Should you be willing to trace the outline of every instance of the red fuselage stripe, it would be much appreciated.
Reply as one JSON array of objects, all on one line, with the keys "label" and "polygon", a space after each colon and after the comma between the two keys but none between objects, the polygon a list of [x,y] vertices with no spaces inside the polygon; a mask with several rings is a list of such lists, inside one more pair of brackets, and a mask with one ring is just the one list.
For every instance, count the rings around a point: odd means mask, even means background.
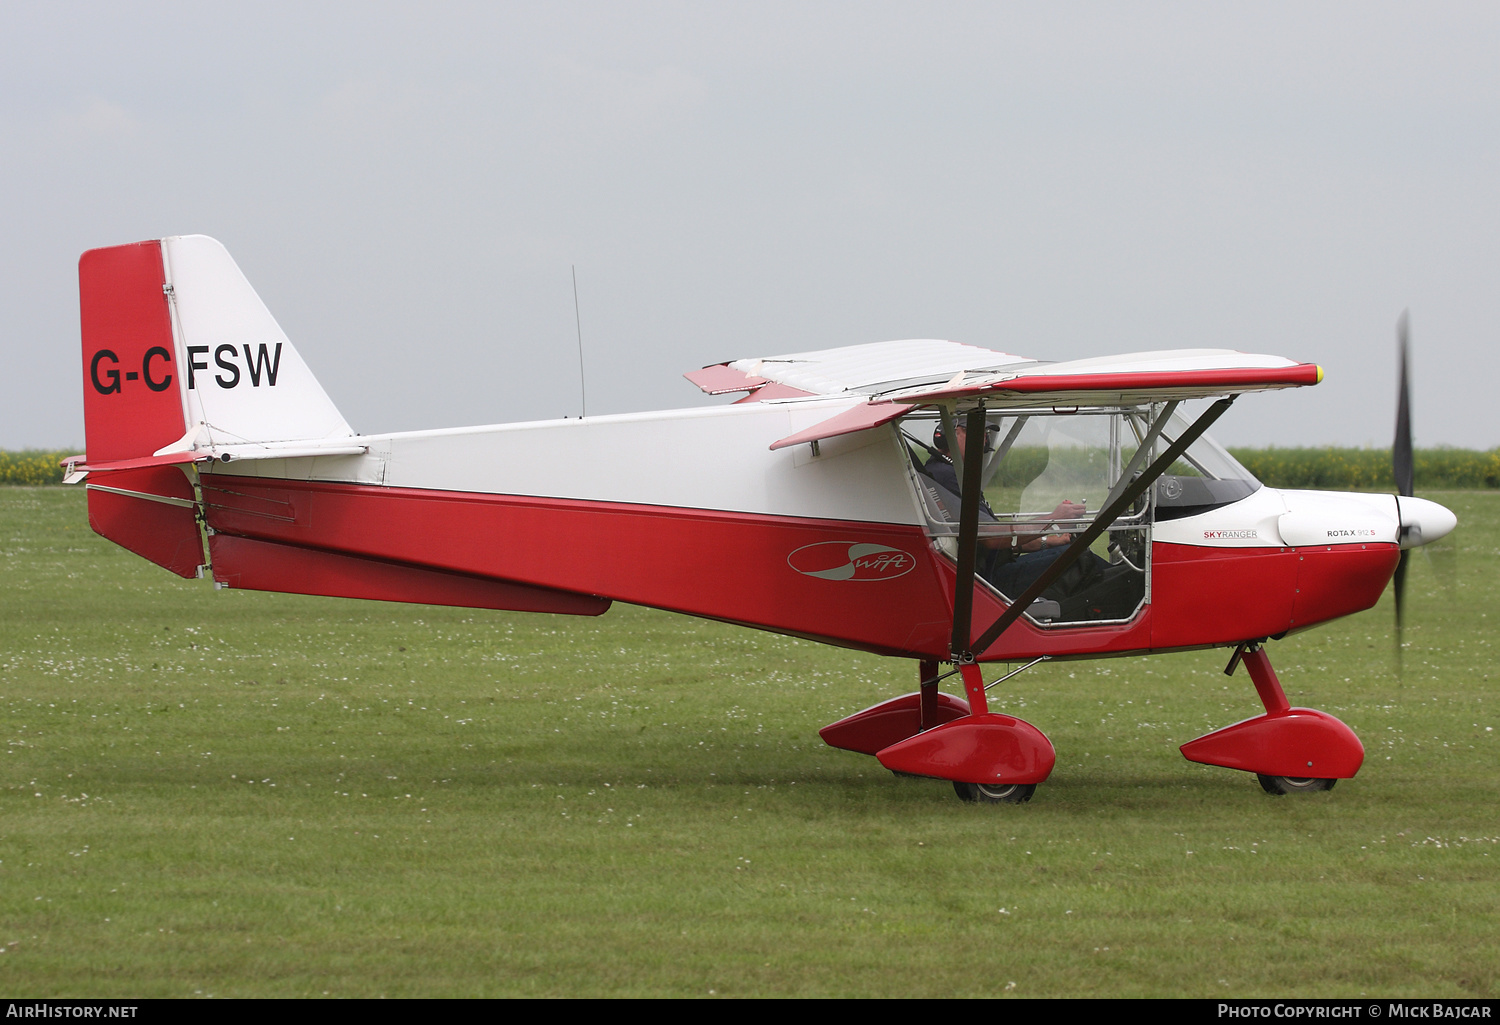
[{"label": "red fuselage stripe", "polygon": [[[940,659],[947,656],[955,571],[919,527],[589,501],[206,474],[202,475],[208,525],[227,534],[397,562],[618,600],[787,633],[884,654]],[[1337,549],[1208,548],[1156,544],[1153,601],[1128,624],[1042,629],[1022,620],[983,655],[986,661],[1210,646],[1274,634],[1367,607],[1377,600],[1398,556],[1394,545],[1343,546]],[[993,621],[1005,608],[993,590],[976,587],[975,623]]]}]

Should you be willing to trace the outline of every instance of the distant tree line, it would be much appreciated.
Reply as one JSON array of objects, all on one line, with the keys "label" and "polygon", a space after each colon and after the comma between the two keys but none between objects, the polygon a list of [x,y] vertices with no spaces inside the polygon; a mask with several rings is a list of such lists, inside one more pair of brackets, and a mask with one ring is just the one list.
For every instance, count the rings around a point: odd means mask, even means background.
[{"label": "distant tree line", "polygon": [[[1395,490],[1390,449],[1330,448],[1230,448],[1231,453],[1262,482],[1271,486],[1290,488],[1369,490]],[[1429,448],[1414,451],[1415,485],[1417,489],[1449,489],[1500,488],[1500,448],[1483,451],[1453,448]]]},{"label": "distant tree line", "polygon": [[[1394,489],[1390,450],[1330,447],[1314,448],[1274,448],[1231,448],[1232,454],[1263,483],[1277,487],[1327,489],[1376,490]],[[1500,488],[1500,448],[1483,451],[1452,448],[1418,449],[1414,455],[1417,489]],[[61,483],[61,459],[76,453],[71,450],[0,451],[0,485],[40,485]],[[1045,466],[1045,450],[1032,453],[1017,450],[1000,476],[1029,480]]]},{"label": "distant tree line", "polygon": [[59,451],[45,450],[32,450],[10,451],[0,450],[0,484],[11,485],[27,485],[60,484],[62,480],[61,460],[68,456],[78,454],[78,450]]}]

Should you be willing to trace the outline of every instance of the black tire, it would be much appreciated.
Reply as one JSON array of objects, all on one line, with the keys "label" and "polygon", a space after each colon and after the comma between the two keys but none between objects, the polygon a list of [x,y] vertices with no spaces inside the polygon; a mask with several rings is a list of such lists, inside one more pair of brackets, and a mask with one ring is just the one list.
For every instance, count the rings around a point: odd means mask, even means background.
[{"label": "black tire", "polygon": [[979,784],[954,782],[954,789],[958,797],[966,802],[992,804],[1018,804],[1030,801],[1036,789],[1036,784]]},{"label": "black tire", "polygon": [[1328,791],[1334,789],[1337,779],[1275,776],[1256,774],[1261,786],[1268,794],[1276,795]]}]

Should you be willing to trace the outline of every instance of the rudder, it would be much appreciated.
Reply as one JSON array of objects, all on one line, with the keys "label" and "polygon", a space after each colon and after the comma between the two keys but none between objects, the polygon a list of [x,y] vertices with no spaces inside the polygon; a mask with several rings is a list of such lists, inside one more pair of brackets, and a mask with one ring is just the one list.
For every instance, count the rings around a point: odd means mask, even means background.
[{"label": "rudder", "polygon": [[150,241],[87,251],[79,260],[79,271],[86,450],[87,464],[91,466],[88,500],[90,525],[97,533],[181,576],[194,578],[204,560],[200,530],[192,507],[193,487],[180,469],[171,465],[111,470],[109,464],[139,460],[177,441],[185,432],[184,405],[160,242]]},{"label": "rudder", "polygon": [[355,435],[223,246],[207,236],[179,236],[87,251],[79,261],[86,451],[91,526],[100,534],[184,577],[196,576],[204,560],[193,465],[209,459],[260,458],[330,451]]},{"label": "rudder", "polygon": [[88,464],[95,465],[147,456],[179,439],[186,429],[179,365],[165,285],[161,242],[153,241],[92,250],[83,254],[79,263],[86,448]]}]

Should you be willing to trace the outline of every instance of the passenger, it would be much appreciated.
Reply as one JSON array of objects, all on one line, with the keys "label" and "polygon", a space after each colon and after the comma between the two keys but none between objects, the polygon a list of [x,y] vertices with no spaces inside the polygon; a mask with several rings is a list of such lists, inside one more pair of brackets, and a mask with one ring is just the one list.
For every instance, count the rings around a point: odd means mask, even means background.
[{"label": "passenger", "polygon": [[[1010,536],[988,536],[980,538],[981,555],[976,564],[976,571],[1012,599],[1019,597],[1048,567],[1060,557],[1072,540],[1070,533],[1052,534],[1022,533],[1020,526],[1012,526]],[[934,447],[940,450],[929,458],[923,469],[933,480],[956,496],[962,497],[962,489],[955,465],[946,453],[947,445],[940,431],[934,433]],[[1063,576],[1086,580],[1108,565],[1093,552],[1086,552]],[[1065,500],[1044,518],[1049,521],[1079,519],[1087,516],[1086,504]],[[992,522],[997,518],[982,493],[979,501],[982,520],[987,519]],[[960,452],[966,452],[966,427],[960,422],[954,429]],[[1060,587],[1061,581],[1049,588],[1049,593]]]}]

